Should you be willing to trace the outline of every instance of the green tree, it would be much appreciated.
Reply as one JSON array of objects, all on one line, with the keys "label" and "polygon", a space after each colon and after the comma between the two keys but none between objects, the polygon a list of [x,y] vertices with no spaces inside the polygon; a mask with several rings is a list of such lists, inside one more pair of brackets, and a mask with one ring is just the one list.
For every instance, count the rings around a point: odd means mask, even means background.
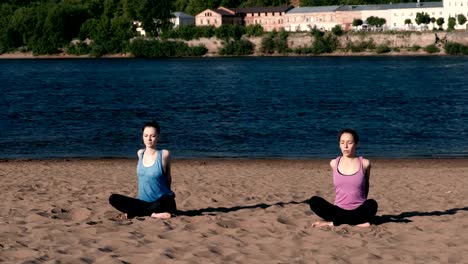
[{"label": "green tree", "polygon": [[361,26],[363,23],[362,19],[354,18],[352,22],[352,25],[355,27]]},{"label": "green tree", "polygon": [[343,35],[343,30],[340,25],[336,25],[331,29],[332,33],[336,36],[340,36]]},{"label": "green tree", "polygon": [[456,23],[456,19],[453,17],[449,17],[448,22],[448,26],[447,30],[449,31],[453,31],[455,28]]},{"label": "green tree", "polygon": [[405,19],[404,24],[408,26],[412,24],[411,19]]},{"label": "green tree", "polygon": [[445,22],[444,18],[443,17],[439,17],[436,21],[436,23],[439,27],[440,30],[442,30],[442,27]]},{"label": "green tree", "polygon": [[246,35],[249,36],[260,36],[264,34],[264,30],[262,26],[258,24],[254,25],[250,25],[246,26],[245,31],[246,29]]},{"label": "green tree", "polygon": [[9,4],[1,4],[0,7],[0,54],[10,51],[16,47],[21,43],[21,37],[19,33],[13,29],[10,22],[12,18],[14,11],[14,7]]},{"label": "green tree", "polygon": [[463,25],[467,22],[467,18],[462,14],[458,14],[460,15],[457,15],[457,20],[459,25]]},{"label": "green tree", "polygon": [[386,22],[386,20],[385,18],[381,18],[373,16],[371,16],[366,19],[368,25],[375,27],[379,27],[383,26]]},{"label": "green tree", "polygon": [[416,25],[424,24],[426,25],[430,23],[431,19],[428,13],[422,12],[418,12],[416,15],[415,22],[418,24]]},{"label": "green tree", "polygon": [[172,7],[172,0],[145,0],[140,16],[141,16],[143,27],[148,34],[154,36],[158,36],[161,32],[170,28],[171,27],[170,18],[172,17],[171,13]]}]

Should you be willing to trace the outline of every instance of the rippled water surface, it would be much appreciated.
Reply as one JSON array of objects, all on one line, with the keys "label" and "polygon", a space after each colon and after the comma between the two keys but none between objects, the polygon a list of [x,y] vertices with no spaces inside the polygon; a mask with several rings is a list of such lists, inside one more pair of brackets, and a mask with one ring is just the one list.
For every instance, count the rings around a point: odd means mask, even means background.
[{"label": "rippled water surface", "polygon": [[468,57],[270,57],[265,58],[209,58],[154,60],[122,59],[0,60],[0,158],[99,157],[135,157],[140,144],[141,124],[147,120],[156,119],[162,126],[161,147],[170,149],[175,157],[276,157],[327,158],[340,155],[335,136],[340,127],[353,127],[361,134],[360,154],[373,157],[468,157]]}]

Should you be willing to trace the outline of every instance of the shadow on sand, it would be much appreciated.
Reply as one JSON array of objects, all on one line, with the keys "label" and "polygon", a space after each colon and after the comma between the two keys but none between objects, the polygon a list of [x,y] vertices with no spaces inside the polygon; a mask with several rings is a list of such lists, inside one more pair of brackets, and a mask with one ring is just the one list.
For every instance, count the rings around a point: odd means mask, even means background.
[{"label": "shadow on sand", "polygon": [[374,224],[378,225],[386,223],[394,222],[395,223],[407,223],[412,222],[409,218],[417,216],[434,216],[453,215],[457,213],[459,211],[468,211],[468,207],[463,207],[461,208],[455,208],[444,211],[421,212],[416,211],[408,212],[404,212],[398,215],[378,215],[375,217]]},{"label": "shadow on sand", "polygon": [[[221,213],[225,213],[247,209],[253,209],[260,208],[265,209],[272,206],[283,206],[293,204],[308,204],[309,199],[301,201],[280,202],[272,204],[261,203],[259,204],[243,206],[225,207],[210,207],[196,210],[178,211],[176,215],[183,216],[194,216],[211,215],[215,215]],[[468,207],[462,207],[460,208],[455,208],[444,211],[420,212],[418,211],[404,212],[397,215],[377,215],[374,220],[373,224],[379,225],[387,223],[407,223],[412,222],[409,218],[420,216],[434,216],[453,215],[460,211],[468,211]]]},{"label": "shadow on sand", "polygon": [[219,213],[225,213],[246,209],[253,209],[260,208],[265,209],[272,206],[283,206],[291,204],[298,204],[307,203],[309,199],[302,201],[298,202],[296,201],[284,202],[280,202],[272,204],[268,204],[262,203],[254,205],[241,206],[227,207],[210,207],[202,209],[194,210],[181,211],[177,211],[177,215],[180,216],[192,216],[211,215],[215,215]]}]

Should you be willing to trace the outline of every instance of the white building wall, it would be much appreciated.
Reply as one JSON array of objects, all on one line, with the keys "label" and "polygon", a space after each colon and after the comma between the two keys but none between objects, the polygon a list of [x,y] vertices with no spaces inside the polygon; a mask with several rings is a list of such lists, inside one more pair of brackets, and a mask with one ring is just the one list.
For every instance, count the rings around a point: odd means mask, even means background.
[{"label": "white building wall", "polygon": [[[444,17],[445,21],[444,28],[447,28],[448,24],[448,19],[449,17],[453,17],[457,18],[458,14],[463,14],[468,20],[468,0],[443,0],[444,10]],[[458,19],[456,25],[455,29],[467,29],[468,27],[466,22],[463,26],[458,25]]]},{"label": "white building wall", "polygon": [[336,20],[333,12],[319,12],[315,13],[296,13],[290,14],[286,13],[284,20],[284,27],[286,31],[296,32],[303,31],[309,31],[315,27],[319,29],[328,31],[338,24]]},{"label": "white building wall", "polygon": [[[430,17],[434,17],[436,18],[443,17],[444,11],[443,13],[443,8],[426,8],[423,7],[419,8],[395,9],[391,9],[389,14],[390,18],[390,24],[389,22],[390,29],[399,30],[413,30],[422,29],[425,27],[422,24],[418,26],[415,21],[417,13],[428,13]],[[411,26],[405,25],[405,19],[411,19]],[[429,30],[433,28],[432,23],[427,24]],[[438,28],[437,24],[434,22],[434,27]],[[442,26],[446,26],[446,22],[445,24]]]}]

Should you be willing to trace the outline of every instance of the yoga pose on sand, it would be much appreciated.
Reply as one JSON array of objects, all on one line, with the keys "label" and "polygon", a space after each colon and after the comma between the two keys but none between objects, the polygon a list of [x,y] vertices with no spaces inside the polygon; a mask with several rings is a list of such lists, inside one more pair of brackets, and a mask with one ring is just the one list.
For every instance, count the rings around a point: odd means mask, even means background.
[{"label": "yoga pose on sand", "polygon": [[371,165],[369,160],[355,156],[356,149],[359,142],[358,134],[353,129],[343,129],[338,135],[339,145],[342,153],[341,157],[331,160],[330,165],[333,171],[333,179],[336,193],[334,205],[322,198],[317,196],[312,197],[309,201],[310,209],[317,215],[326,221],[325,222],[319,221],[314,223],[312,227],[333,226],[337,226],[341,224],[347,224],[368,227],[376,214],[378,206],[376,201],[371,199],[367,199],[369,188],[369,182]]},{"label": "yoga pose on sand", "polygon": [[150,216],[156,218],[170,218],[172,214],[176,212],[175,195],[171,189],[170,151],[166,150],[157,150],[157,143],[160,133],[160,126],[155,122],[149,122],[144,125],[142,131],[143,141],[146,148],[140,149],[137,153],[139,159],[137,167],[138,187],[138,199],[133,198],[118,194],[112,194],[109,198],[109,203],[118,210],[126,214],[127,218],[131,218],[137,216]]}]

